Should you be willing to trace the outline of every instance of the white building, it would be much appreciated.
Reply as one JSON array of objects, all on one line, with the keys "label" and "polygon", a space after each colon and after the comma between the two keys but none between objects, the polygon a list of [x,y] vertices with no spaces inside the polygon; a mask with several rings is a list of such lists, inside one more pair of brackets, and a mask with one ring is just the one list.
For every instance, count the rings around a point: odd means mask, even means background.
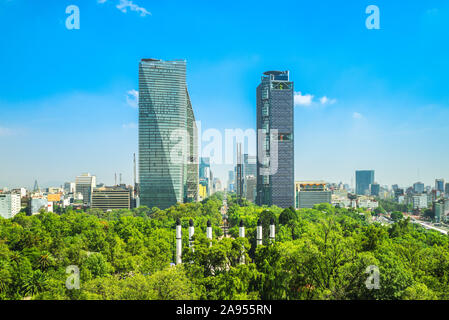
[{"label": "white building", "polygon": [[424,209],[428,207],[428,199],[427,194],[421,194],[419,195],[413,195],[411,201],[414,210],[415,209]]},{"label": "white building", "polygon": [[31,215],[35,215],[40,213],[40,210],[43,210],[48,211],[49,206],[48,208],[49,201],[48,203],[47,197],[43,196],[34,196],[36,197],[32,197],[30,201],[30,205]]},{"label": "white building", "polygon": [[66,182],[64,185],[64,191],[66,194],[70,194],[71,192],[73,195],[76,191],[76,184],[73,182]]},{"label": "white building", "polygon": [[12,193],[19,194],[21,198],[26,197],[27,193],[27,190],[24,188],[16,188],[18,189],[14,189],[13,188]]},{"label": "white building", "polygon": [[8,193],[9,194],[0,194],[0,216],[7,219],[12,218],[21,210],[21,199],[20,195]]}]

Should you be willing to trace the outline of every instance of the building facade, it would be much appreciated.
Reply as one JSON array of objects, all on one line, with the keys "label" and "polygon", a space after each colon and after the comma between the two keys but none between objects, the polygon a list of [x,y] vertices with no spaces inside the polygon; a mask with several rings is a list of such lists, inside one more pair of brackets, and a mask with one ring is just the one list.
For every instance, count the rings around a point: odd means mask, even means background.
[{"label": "building facade", "polygon": [[356,194],[359,195],[369,195],[370,185],[374,183],[374,174],[375,174],[374,170],[359,170],[357,171],[356,172]]},{"label": "building facade", "polygon": [[97,208],[106,211],[116,209],[131,209],[132,189],[125,186],[116,186],[112,187],[108,187],[94,188],[92,195],[92,201],[91,208]]},{"label": "building facade", "polygon": [[96,186],[96,176],[94,176],[89,173],[85,173],[75,178],[75,188],[77,193],[81,193],[83,197],[83,203],[86,207],[91,205],[91,199],[93,190]]},{"label": "building facade", "polygon": [[257,197],[256,201],[258,205],[274,205],[284,208],[290,207],[295,205],[294,160],[294,84],[290,79],[289,71],[268,71],[261,77],[261,82],[257,88]]},{"label": "building facade", "polygon": [[440,191],[438,192],[444,193],[445,189],[444,183],[444,179],[436,179],[435,182],[435,190]]},{"label": "building facade", "polygon": [[295,182],[296,201],[295,206],[298,209],[309,208],[313,208],[315,205],[323,203],[332,203],[332,193],[326,186],[326,182],[320,181],[306,181],[302,182]]},{"label": "building facade", "polygon": [[371,184],[370,188],[370,192],[371,196],[379,197],[381,189],[380,185],[378,183],[374,183],[372,184]]},{"label": "building facade", "polygon": [[139,65],[139,170],[140,192],[140,205],[151,207],[157,207],[164,209],[176,204],[198,200],[199,180],[198,176],[197,129],[195,119],[186,84],[186,60],[165,61],[154,59],[142,59]]},{"label": "building facade", "polygon": [[413,185],[414,194],[415,193],[419,194],[424,193],[425,189],[425,187],[424,183],[420,182],[418,182]]},{"label": "building facade", "polygon": [[16,214],[20,212],[21,208],[21,196],[17,194],[11,193],[0,193],[0,216],[6,219],[8,219],[13,218]]}]

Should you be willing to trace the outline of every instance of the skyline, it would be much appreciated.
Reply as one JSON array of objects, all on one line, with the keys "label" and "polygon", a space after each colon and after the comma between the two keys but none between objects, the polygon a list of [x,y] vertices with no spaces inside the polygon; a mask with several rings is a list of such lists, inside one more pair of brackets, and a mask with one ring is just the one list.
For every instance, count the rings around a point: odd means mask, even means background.
[{"label": "skyline", "polygon": [[[449,136],[447,121],[449,114],[449,85],[447,81],[449,44],[444,40],[448,29],[449,6],[442,1],[403,4],[398,2],[372,1],[380,8],[381,30],[365,29],[365,8],[372,2],[361,1],[357,4],[302,4],[286,1],[288,9],[249,2],[242,4],[231,3],[226,6],[178,3],[171,4],[134,1],[142,10],[124,12],[115,6],[120,1],[71,1],[81,8],[81,30],[67,30],[64,24],[66,3],[40,5],[22,0],[0,1],[0,27],[8,32],[0,39],[3,75],[0,88],[0,187],[33,186],[35,179],[42,187],[72,181],[82,172],[90,172],[107,184],[112,184],[115,173],[122,173],[124,182],[132,182],[133,153],[137,153],[137,110],[134,97],[138,87],[137,66],[141,58],[187,59],[187,78],[193,109],[204,130],[215,128],[219,130],[256,128],[256,88],[262,73],[268,70],[290,70],[295,86],[295,180],[322,180],[355,184],[355,170],[376,170],[376,181],[382,185],[411,185],[418,180],[432,186],[436,178],[449,179],[449,151],[444,149],[444,142]],[[231,165],[211,169],[224,183]],[[287,45],[281,49],[265,40],[274,35]],[[263,19],[270,16],[273,28],[263,28]],[[149,42],[138,41],[148,33]]]}]

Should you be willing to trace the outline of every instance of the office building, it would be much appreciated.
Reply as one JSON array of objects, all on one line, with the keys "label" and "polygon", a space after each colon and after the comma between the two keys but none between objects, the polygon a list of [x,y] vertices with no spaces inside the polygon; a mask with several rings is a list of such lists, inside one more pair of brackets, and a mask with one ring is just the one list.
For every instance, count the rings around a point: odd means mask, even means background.
[{"label": "office building", "polygon": [[257,157],[255,156],[251,156],[247,154],[244,154],[243,157],[243,175],[246,176],[252,176],[256,177],[257,175]]},{"label": "office building", "polygon": [[26,197],[27,193],[27,190],[24,188],[19,188],[11,190],[11,193],[18,194],[22,198]]},{"label": "office building", "polygon": [[374,183],[374,174],[375,174],[374,170],[360,170],[356,171],[356,194],[359,195],[369,195],[370,185]]},{"label": "office building", "polygon": [[268,71],[261,77],[261,82],[257,88],[257,199],[256,201],[258,205],[275,205],[282,208],[294,206],[295,202],[294,161],[294,84],[290,79],[289,71]]},{"label": "office building", "polygon": [[374,183],[372,184],[371,184],[370,188],[370,192],[371,196],[379,197],[380,193],[380,189],[381,189],[379,184],[378,183]]},{"label": "office building", "polygon": [[309,208],[313,208],[315,205],[323,203],[332,203],[332,192],[326,187],[326,182],[320,181],[304,181],[302,182],[295,182],[295,188],[296,196],[295,207],[298,209]]},{"label": "office building", "polygon": [[414,193],[419,194],[424,193],[425,189],[425,187],[424,183],[420,182],[418,182],[413,185],[413,189]]},{"label": "office building", "polygon": [[449,200],[447,199],[439,199],[433,203],[433,209],[436,223],[437,222],[448,222],[449,220]]},{"label": "office building", "polygon": [[256,176],[251,175],[245,177],[245,198],[249,201],[253,203],[255,203],[256,200],[257,180]]},{"label": "office building", "polygon": [[411,202],[413,209],[417,210],[424,209],[428,207],[428,201],[427,194],[423,193],[425,194],[413,195],[411,197]]},{"label": "office building", "polygon": [[445,187],[444,184],[444,179],[436,179],[435,182],[435,190],[440,192],[443,193],[445,192],[444,187]]},{"label": "office building", "polygon": [[234,170],[230,170],[228,173],[228,190],[229,192],[233,192],[234,190],[235,175],[235,171]]},{"label": "office building", "polygon": [[132,188],[128,188],[123,185],[118,186],[94,188],[92,195],[92,201],[91,208],[97,208],[106,211],[116,209],[131,209],[131,205],[132,193],[133,192]]},{"label": "office building", "polygon": [[13,218],[16,214],[20,212],[21,208],[21,199],[20,195],[12,193],[1,193],[0,196],[0,216],[6,219],[8,219]]},{"label": "office building", "polygon": [[64,183],[64,191],[66,194],[70,194],[71,192],[73,195],[76,191],[76,184],[72,182],[68,182]]},{"label": "office building", "polygon": [[208,157],[202,157],[200,158],[199,169],[199,181],[200,185],[206,186],[206,190],[207,196],[210,196],[211,192],[212,185],[212,181],[210,165],[210,158]]},{"label": "office building", "polygon": [[[38,214],[43,210],[47,212],[48,212],[49,207],[49,203],[46,197],[44,196],[32,196],[30,200],[29,208],[30,212],[30,215],[34,215]],[[50,209],[52,212],[52,207]]]},{"label": "office building", "polygon": [[186,60],[165,61],[154,59],[142,59],[139,66],[139,170],[140,192],[140,205],[151,207],[157,207],[164,209],[176,204],[198,200],[199,176],[197,144],[198,140],[196,123],[186,83]]},{"label": "office building", "polygon": [[202,185],[200,182],[199,189],[199,200],[201,201],[207,198],[208,194],[207,193],[207,189],[205,185]]},{"label": "office building", "polygon": [[75,188],[77,193],[81,193],[83,197],[83,203],[86,207],[91,205],[91,199],[93,190],[96,186],[96,176],[94,176],[89,173],[85,173],[75,178]]},{"label": "office building", "polygon": [[446,197],[449,197],[449,183],[446,183],[445,186],[445,193]]}]

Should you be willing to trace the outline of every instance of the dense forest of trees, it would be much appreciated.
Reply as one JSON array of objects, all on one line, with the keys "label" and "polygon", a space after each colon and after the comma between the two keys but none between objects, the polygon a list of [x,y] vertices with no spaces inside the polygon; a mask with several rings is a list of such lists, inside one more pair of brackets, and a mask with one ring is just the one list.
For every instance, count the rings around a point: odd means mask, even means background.
[{"label": "dense forest of trees", "polygon": [[[449,237],[432,231],[427,231],[400,217],[390,227],[371,222],[371,214],[358,210],[338,209],[326,204],[301,210],[259,207],[246,202],[240,206],[231,198],[229,202],[228,220],[230,224],[230,238],[222,238],[221,195],[216,195],[200,203],[180,204],[165,210],[142,208],[131,210],[117,210],[105,213],[96,209],[86,212],[67,210],[59,214],[47,213],[31,216],[21,213],[10,220],[0,219],[0,299],[249,299],[449,299]],[[174,267],[175,241],[175,224],[179,217],[183,227],[183,264]],[[365,273],[368,266],[378,266],[380,276],[378,289],[368,289],[365,283],[369,275]],[[69,265],[79,269],[79,289],[69,289],[66,283],[71,274],[66,272]],[[187,227],[191,218],[196,223],[194,250],[189,249]],[[260,218],[263,224],[264,244],[256,248],[256,225]],[[268,228],[271,218],[276,222],[276,243],[268,243]],[[212,222],[214,233],[212,246],[206,236],[207,220]],[[246,228],[246,238],[238,238],[238,226],[242,219]],[[245,257],[245,264],[240,263],[242,253]]]}]

